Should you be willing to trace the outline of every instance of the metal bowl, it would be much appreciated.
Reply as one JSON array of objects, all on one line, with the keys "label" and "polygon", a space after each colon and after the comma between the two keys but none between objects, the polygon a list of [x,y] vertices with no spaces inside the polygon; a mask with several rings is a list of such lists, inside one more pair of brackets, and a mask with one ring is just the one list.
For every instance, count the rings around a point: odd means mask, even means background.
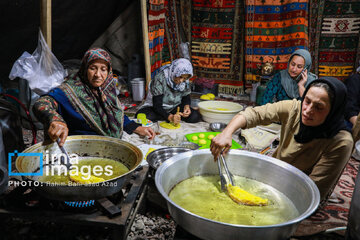
[{"label": "metal bowl", "polygon": [[158,149],[152,152],[147,156],[146,160],[151,167],[156,170],[160,165],[168,159],[180,153],[191,151],[191,149],[183,147],[166,147],[168,148],[164,148]]},{"label": "metal bowl", "polygon": [[214,132],[221,132],[227,125],[227,124],[220,122],[213,122],[215,123],[210,123],[210,125],[209,125],[211,130]]},{"label": "metal bowl", "polygon": [[[32,186],[40,194],[48,198],[57,200],[74,201],[98,199],[113,195],[121,190],[126,179],[141,163],[143,156],[141,150],[132,144],[119,139],[105,136],[87,135],[74,135],[67,138],[64,146],[70,155],[75,154],[80,157],[98,157],[111,159],[120,162],[129,168],[129,172],[117,177],[98,184],[82,185],[63,185],[41,184],[34,184],[45,172],[46,167],[52,166],[51,161],[53,155],[61,154],[61,151],[56,143],[45,145],[41,143],[36,144],[24,150],[23,153],[19,153],[16,162],[16,168],[26,181],[30,182],[28,186]],[[39,159],[42,159],[41,164]]]},{"label": "metal bowl", "polygon": [[304,173],[290,164],[268,156],[243,150],[231,150],[226,157],[227,163],[233,174],[249,178],[268,184],[284,194],[292,202],[299,212],[298,216],[286,222],[272,225],[257,226],[230,224],[205,218],[190,212],[181,207],[170,199],[168,195],[175,185],[188,178],[201,175],[211,175],[218,174],[218,168],[209,149],[204,149],[183,153],[173,157],[160,166],[156,172],[155,180],[156,186],[161,195],[166,199],[169,212],[176,222],[187,231],[196,236],[202,239],[216,240],[218,239],[267,240],[274,240],[289,239],[296,229],[300,222],[311,215],[317,208],[320,201],[320,194],[318,189],[314,182]]},{"label": "metal bowl", "polygon": [[192,142],[183,142],[179,144],[179,148],[180,147],[186,148],[192,150],[196,150],[200,148],[201,147],[197,144]]}]

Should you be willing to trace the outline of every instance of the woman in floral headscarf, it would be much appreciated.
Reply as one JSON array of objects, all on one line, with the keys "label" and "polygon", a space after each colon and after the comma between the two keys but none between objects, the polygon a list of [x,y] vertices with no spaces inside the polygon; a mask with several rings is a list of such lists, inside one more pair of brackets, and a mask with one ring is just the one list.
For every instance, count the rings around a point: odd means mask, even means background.
[{"label": "woman in floral headscarf", "polygon": [[129,134],[134,132],[140,135],[147,136],[151,139],[156,135],[152,128],[143,127],[132,121],[124,114],[115,91],[115,79],[113,78],[110,55],[105,50],[98,48],[87,50],[82,60],[81,66],[78,72],[71,76],[58,87],[52,90],[46,95],[38,99],[34,105],[34,112],[38,119],[43,122],[49,136],[53,142],[60,137],[60,145],[63,145],[68,135],[100,135],[121,138],[124,129]]},{"label": "woman in floral headscarf", "polygon": [[[189,80],[187,80],[193,76],[193,69],[190,61],[184,58],[180,58],[175,60],[170,64],[163,66],[156,75],[150,84],[150,90],[143,106],[136,114],[145,113],[148,119],[153,121],[164,120],[175,123],[176,124],[180,122],[181,118],[186,122],[193,123],[200,121],[201,116],[198,111],[195,110],[190,107],[191,101],[190,95],[191,91],[189,85]],[[176,114],[178,106],[180,110],[179,114]]]}]

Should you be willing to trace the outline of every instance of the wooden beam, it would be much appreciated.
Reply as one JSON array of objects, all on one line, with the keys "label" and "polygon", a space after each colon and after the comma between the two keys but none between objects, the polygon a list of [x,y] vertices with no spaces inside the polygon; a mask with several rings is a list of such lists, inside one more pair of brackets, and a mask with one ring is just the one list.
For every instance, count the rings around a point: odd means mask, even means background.
[{"label": "wooden beam", "polygon": [[45,40],[47,44],[51,51],[51,38],[52,40],[51,33],[51,6],[52,0],[40,0],[40,15],[41,13],[40,20],[40,24],[41,30],[43,34]]},{"label": "wooden beam", "polygon": [[144,52],[145,71],[146,75],[146,88],[148,91],[147,87],[149,83],[151,80],[151,69],[150,60],[149,45],[148,30],[147,11],[147,0],[140,0],[141,2],[141,7],[142,27],[143,38]]}]

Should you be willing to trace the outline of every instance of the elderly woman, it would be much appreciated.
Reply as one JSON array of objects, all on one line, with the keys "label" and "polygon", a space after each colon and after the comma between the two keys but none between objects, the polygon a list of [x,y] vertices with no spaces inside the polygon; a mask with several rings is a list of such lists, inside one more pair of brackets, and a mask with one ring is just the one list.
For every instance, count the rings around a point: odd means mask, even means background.
[{"label": "elderly woman", "polygon": [[[193,123],[200,121],[201,117],[198,111],[195,110],[190,107],[191,101],[190,95],[191,91],[189,85],[189,80],[187,80],[193,76],[193,69],[190,61],[184,58],[180,58],[175,60],[170,64],[163,66],[156,75],[150,84],[150,90],[145,102],[141,109],[135,114],[141,113],[145,113],[148,119],[154,121],[165,120],[176,124],[180,122],[181,118],[186,122]],[[177,107],[181,108],[179,114],[177,114]]]},{"label": "elderly woman", "polygon": [[273,156],[294,166],[306,173],[315,183],[319,188],[322,199],[326,199],[333,189],[351,155],[353,140],[351,134],[346,129],[343,116],[346,99],[346,88],[344,84],[336,78],[329,77],[325,77],[314,81],[305,89],[303,100],[288,100],[247,109],[235,116],[221,134],[217,135],[212,141],[211,146],[211,153],[217,158],[222,151],[226,152],[230,150],[232,139],[232,133],[239,128],[250,128],[260,125],[265,125],[275,122],[281,122],[281,128],[280,143]]},{"label": "elderly woman", "polygon": [[307,50],[301,49],[297,49],[290,57],[288,63],[287,69],[281,71],[273,76],[273,77],[268,83],[265,91],[262,97],[260,105],[264,105],[264,104],[283,100],[298,99],[302,96],[306,86],[318,77],[314,74],[309,72],[312,64],[311,55]]},{"label": "elderly woman", "polygon": [[51,140],[54,141],[60,138],[60,145],[63,145],[68,135],[100,135],[121,138],[124,129],[129,135],[133,132],[143,136],[147,136],[151,139],[155,136],[155,132],[150,128],[140,126],[125,115],[115,92],[115,86],[116,82],[113,76],[110,56],[105,50],[98,48],[87,50],[83,58],[81,66],[79,70],[75,75],[71,76],[58,87],[52,90],[46,95],[38,99],[34,105],[33,111],[37,117],[44,125]]}]

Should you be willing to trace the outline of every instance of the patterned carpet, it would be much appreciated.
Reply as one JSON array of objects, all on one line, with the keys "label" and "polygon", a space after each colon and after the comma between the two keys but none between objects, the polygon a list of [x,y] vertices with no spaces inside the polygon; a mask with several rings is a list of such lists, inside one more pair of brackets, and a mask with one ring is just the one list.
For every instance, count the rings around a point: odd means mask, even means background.
[{"label": "patterned carpet", "polygon": [[[323,232],[327,230],[336,228],[341,227],[346,227],[347,223],[347,219],[352,195],[354,188],[356,175],[359,169],[360,162],[355,160],[354,158],[351,158],[348,163],[334,191],[337,199],[331,199],[321,207],[310,217],[302,222],[296,232],[294,236],[307,236],[317,234]],[[345,231],[338,231],[338,234],[343,235]]]},{"label": "patterned carpet", "polygon": [[242,86],[241,76],[242,56],[243,46],[242,48],[243,23],[241,19],[244,11],[244,1],[234,0],[221,1],[185,0],[180,1],[183,26],[187,41],[189,41],[191,46],[191,54],[195,75],[200,78],[212,79],[219,84],[228,84],[236,86]]},{"label": "patterned carpet", "polygon": [[310,30],[309,32],[311,41],[310,44],[310,51],[312,55],[314,71],[318,76],[333,76],[343,81],[352,72],[359,61],[360,55],[355,53],[359,53],[360,46],[359,42],[360,36],[359,26],[360,22],[360,1],[356,0],[349,0],[345,1],[341,0],[312,0],[310,8]]}]

